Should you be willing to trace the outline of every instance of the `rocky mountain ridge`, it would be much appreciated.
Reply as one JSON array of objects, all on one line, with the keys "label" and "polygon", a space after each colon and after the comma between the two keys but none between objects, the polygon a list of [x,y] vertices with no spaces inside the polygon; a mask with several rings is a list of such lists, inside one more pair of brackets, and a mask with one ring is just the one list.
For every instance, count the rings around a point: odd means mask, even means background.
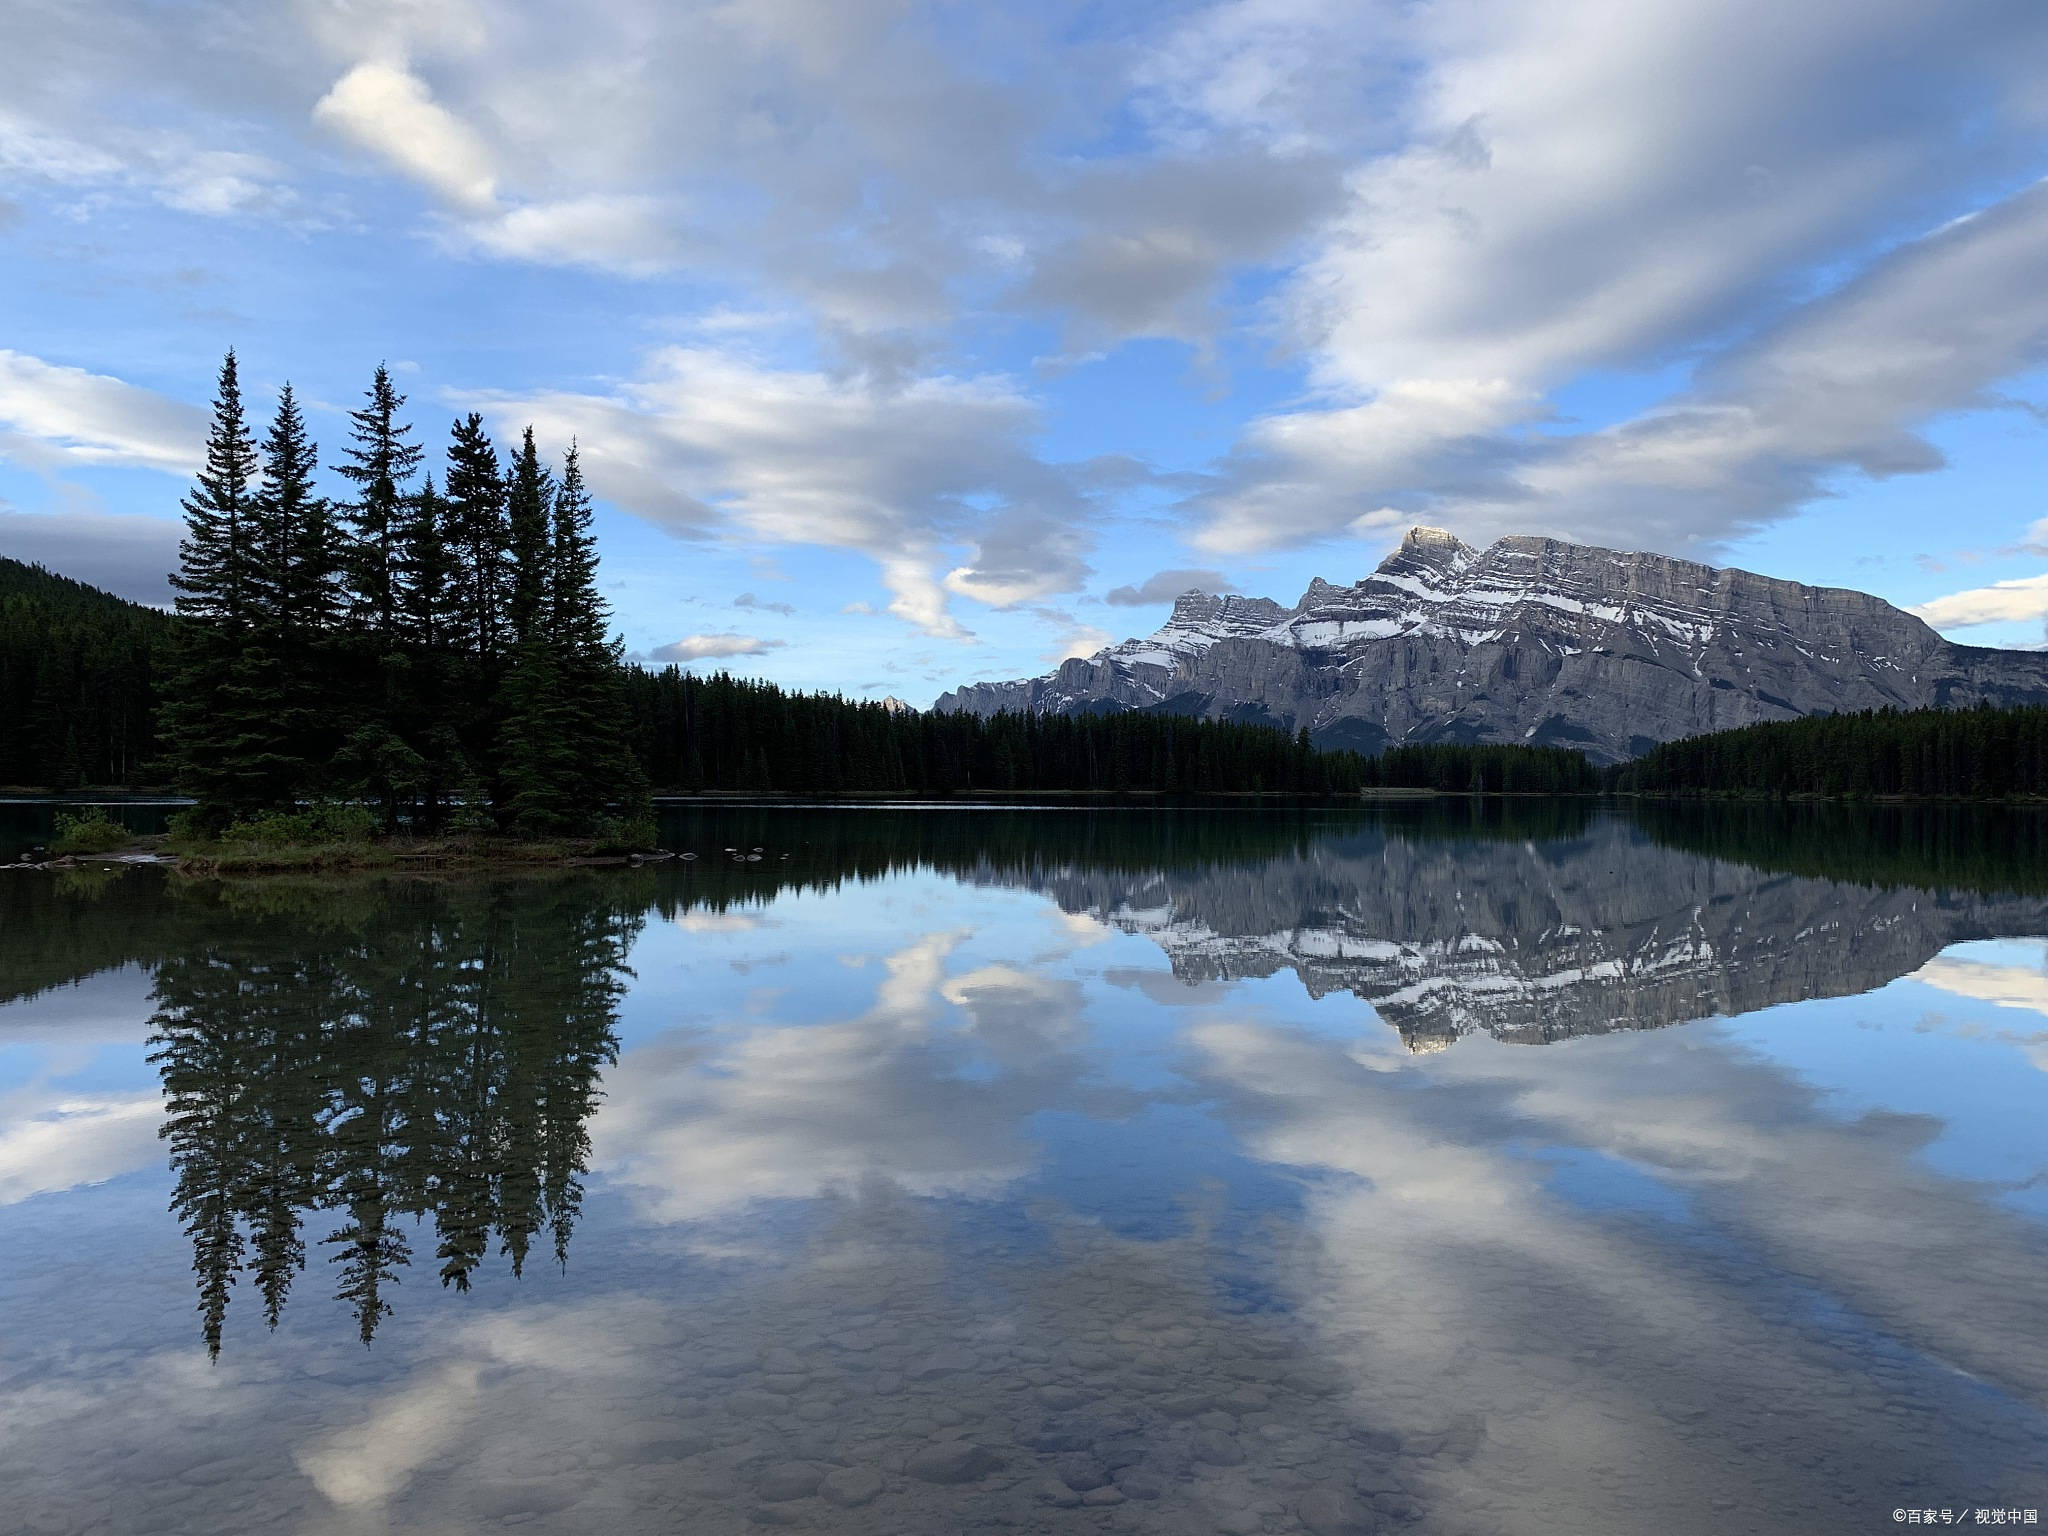
[{"label": "rocky mountain ridge", "polygon": [[2048,703],[2048,655],[1954,645],[1917,618],[1867,593],[1806,585],[1647,553],[1622,553],[1538,537],[1512,536],[1479,551],[1443,531],[1416,527],[1371,575],[1345,588],[1317,578],[1291,609],[1265,598],[1185,592],[1154,636],[1124,641],[1035,679],[970,685],[941,696],[934,708],[979,714],[1140,709],[1308,728],[1320,743],[1372,751],[1408,742],[1510,742],[1577,747],[1599,762],[1621,761],[1665,740],[1764,721],[1875,708]]}]

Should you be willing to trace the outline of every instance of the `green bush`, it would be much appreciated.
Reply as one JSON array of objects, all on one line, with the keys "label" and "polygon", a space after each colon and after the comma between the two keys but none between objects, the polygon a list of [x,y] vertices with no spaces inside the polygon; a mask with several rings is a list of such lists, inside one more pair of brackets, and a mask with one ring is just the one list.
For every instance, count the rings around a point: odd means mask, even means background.
[{"label": "green bush", "polygon": [[656,848],[658,833],[652,817],[607,817],[599,818],[595,828],[595,852],[602,854],[649,852]]},{"label": "green bush", "polygon": [[57,812],[55,834],[51,846],[57,855],[87,855],[108,853],[129,843],[133,836],[128,829],[101,807],[90,807],[78,813]]},{"label": "green bush", "polygon": [[272,811],[229,824],[219,836],[220,843],[255,850],[298,848],[336,844],[362,844],[371,841],[379,825],[373,811],[355,804],[315,804],[292,812]]}]

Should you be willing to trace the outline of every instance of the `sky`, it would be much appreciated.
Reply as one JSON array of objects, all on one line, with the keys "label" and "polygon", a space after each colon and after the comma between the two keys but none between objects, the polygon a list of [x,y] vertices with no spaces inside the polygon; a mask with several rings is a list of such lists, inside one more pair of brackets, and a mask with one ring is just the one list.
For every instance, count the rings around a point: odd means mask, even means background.
[{"label": "sky", "polygon": [[596,493],[607,596],[633,655],[920,704],[959,682],[1022,676],[1156,625],[1188,585],[1296,600],[1311,577],[1355,581],[1419,522],[1483,543],[1516,532],[1652,551],[1880,594],[1968,644],[2041,646],[2048,596],[2048,9],[2034,0],[1397,0],[583,0],[8,0],[0,32],[0,552],[160,603],[220,355],[233,346],[259,419],[289,379],[331,464],[374,367],[388,364],[436,455],[456,414],[480,410],[504,443],[529,424],[551,454],[575,439]]}]

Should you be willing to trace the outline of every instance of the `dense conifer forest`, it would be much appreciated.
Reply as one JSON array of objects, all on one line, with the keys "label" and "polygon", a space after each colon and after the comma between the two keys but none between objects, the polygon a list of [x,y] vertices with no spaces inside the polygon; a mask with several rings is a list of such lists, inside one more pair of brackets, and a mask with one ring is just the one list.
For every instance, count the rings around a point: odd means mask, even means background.
[{"label": "dense conifer forest", "polygon": [[173,622],[167,616],[32,566],[0,557],[0,784],[70,788],[86,784],[125,784],[143,778],[157,753],[156,726],[157,694]]},{"label": "dense conifer forest", "polygon": [[1882,797],[1988,799],[2048,796],[2048,709],[1980,707],[1966,710],[1879,711],[1814,717],[1752,726],[1670,742],[1611,772],[1611,787],[1619,791],[1659,795],[1717,795],[1836,798]]},{"label": "dense conifer forest", "polygon": [[635,671],[629,680],[636,744],[651,781],[666,789],[778,792],[890,792],[923,795],[1009,791],[1326,792],[1355,790],[1370,779],[1371,765],[1352,752],[1320,752],[1302,732],[1130,712],[1080,716],[931,714],[847,700],[834,695],[789,693],[770,684],[719,675],[703,679],[672,667],[658,673]]}]

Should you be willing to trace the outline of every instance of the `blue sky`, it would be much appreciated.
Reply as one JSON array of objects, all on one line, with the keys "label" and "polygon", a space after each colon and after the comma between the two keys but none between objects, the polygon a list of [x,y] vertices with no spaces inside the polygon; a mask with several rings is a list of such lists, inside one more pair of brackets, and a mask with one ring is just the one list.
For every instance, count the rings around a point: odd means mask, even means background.
[{"label": "blue sky", "polygon": [[474,407],[506,438],[530,421],[551,448],[577,435],[598,493],[608,582],[630,649],[917,704],[959,681],[1024,675],[1158,623],[1176,586],[1209,582],[1293,601],[1312,575],[1355,580],[1417,521],[1481,542],[1520,531],[1664,552],[1879,593],[1969,643],[2040,645],[2048,609],[2048,377],[2048,13],[2032,0],[1669,1],[1645,8],[1597,0],[1227,0],[1227,4],[859,0],[609,0],[577,7],[400,0],[16,0],[0,30],[0,550],[157,601],[214,368],[233,344],[260,405],[289,376],[332,459],[345,412],[380,359],[393,365],[427,441]]}]

